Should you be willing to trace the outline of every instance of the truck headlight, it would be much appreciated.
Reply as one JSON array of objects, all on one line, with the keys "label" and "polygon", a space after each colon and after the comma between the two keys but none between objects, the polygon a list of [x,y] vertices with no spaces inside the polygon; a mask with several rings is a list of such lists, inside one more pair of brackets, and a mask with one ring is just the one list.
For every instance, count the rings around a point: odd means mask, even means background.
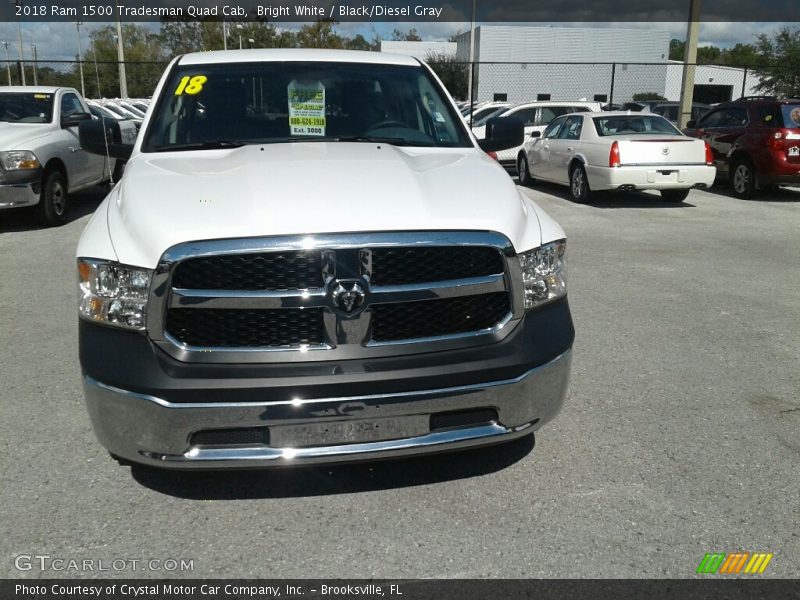
[{"label": "truck headlight", "polygon": [[152,270],[122,265],[115,262],[87,259],[78,259],[79,291],[79,313],[81,317],[91,321],[137,330],[144,330],[146,326],[146,308],[152,274]]},{"label": "truck headlight", "polygon": [[2,165],[3,169],[8,171],[15,170],[27,170],[40,168],[40,164],[33,152],[25,150],[13,150],[11,151],[4,151],[0,152],[0,165]]},{"label": "truck headlight", "polygon": [[566,295],[566,266],[565,262],[566,240],[558,240],[518,255],[524,287],[524,305],[526,310],[533,308],[562,297]]}]

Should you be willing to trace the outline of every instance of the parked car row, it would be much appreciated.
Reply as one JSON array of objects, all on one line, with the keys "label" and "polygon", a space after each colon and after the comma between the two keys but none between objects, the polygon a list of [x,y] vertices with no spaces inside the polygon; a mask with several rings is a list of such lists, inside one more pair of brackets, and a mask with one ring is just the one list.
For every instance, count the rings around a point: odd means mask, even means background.
[{"label": "parked car row", "polygon": [[473,134],[481,140],[492,118],[520,117],[525,126],[525,145],[493,155],[505,166],[516,169],[521,183],[530,184],[538,179],[569,185],[573,200],[588,202],[595,190],[659,190],[667,201],[683,201],[691,188],[709,188],[717,179],[728,180],[736,197],[752,198],[760,191],[783,185],[800,185],[800,100],[780,99],[768,96],[742,98],[713,106],[693,104],[693,118],[682,132],[676,125],[678,103],[661,102],[631,107],[624,111],[602,111],[596,102],[535,102],[508,107],[475,124]]}]

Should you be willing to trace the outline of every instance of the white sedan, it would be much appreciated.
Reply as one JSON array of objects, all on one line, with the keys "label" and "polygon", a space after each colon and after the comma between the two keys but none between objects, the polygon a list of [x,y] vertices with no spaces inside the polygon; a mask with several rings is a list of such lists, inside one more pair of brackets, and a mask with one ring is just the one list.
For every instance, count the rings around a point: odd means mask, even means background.
[{"label": "white sedan", "polygon": [[[524,133],[527,139],[534,131],[543,131],[548,124],[558,116],[576,112],[589,112],[595,110],[600,110],[600,103],[583,101],[535,101],[508,107],[503,112],[493,114],[499,118],[512,117],[522,120],[524,125]],[[513,168],[516,164],[516,157],[522,147],[519,146],[498,152],[496,158],[504,167]],[[485,125],[486,117],[481,122],[475,121],[472,130],[478,140],[485,138]]]},{"label": "white sedan", "polygon": [[648,113],[610,112],[596,112],[566,115],[554,119],[542,133],[529,138],[518,153],[517,162],[520,184],[528,185],[537,179],[568,185],[571,197],[578,202],[588,202],[592,191],[609,190],[660,190],[663,200],[683,202],[692,188],[704,189],[712,185],[716,175],[710,148],[704,141],[688,137],[682,133],[663,117]]}]

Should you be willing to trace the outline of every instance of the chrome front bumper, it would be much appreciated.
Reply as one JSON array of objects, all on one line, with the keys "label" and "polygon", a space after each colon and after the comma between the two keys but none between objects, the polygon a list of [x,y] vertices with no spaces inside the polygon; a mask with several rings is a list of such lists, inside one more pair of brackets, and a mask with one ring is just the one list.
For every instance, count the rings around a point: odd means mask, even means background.
[{"label": "chrome front bumper", "polygon": [[35,191],[32,184],[28,183],[15,184],[0,185],[0,209],[15,208],[19,207],[32,206],[38,204],[40,199],[39,193]]},{"label": "chrome front bumper", "polygon": [[[532,432],[554,417],[562,406],[567,390],[572,354],[568,351],[549,362],[535,368],[514,379],[448,388],[390,394],[257,403],[171,403],[158,398],[115,388],[84,375],[84,391],[91,419],[98,439],[111,453],[134,462],[174,469],[282,466],[403,456],[492,444],[520,437]],[[216,447],[192,446],[190,439],[195,432],[216,429],[272,426],[420,415],[481,408],[495,408],[498,420],[478,425],[431,431],[421,435],[399,439],[309,447],[289,448],[264,445]]]}]

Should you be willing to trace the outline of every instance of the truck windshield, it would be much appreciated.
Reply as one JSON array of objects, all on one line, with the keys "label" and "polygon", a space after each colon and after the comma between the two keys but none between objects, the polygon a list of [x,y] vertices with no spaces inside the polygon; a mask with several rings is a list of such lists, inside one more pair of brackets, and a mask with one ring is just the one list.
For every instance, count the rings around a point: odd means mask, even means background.
[{"label": "truck windshield", "polygon": [[48,123],[52,121],[54,95],[50,93],[18,92],[0,92],[0,121],[18,123]]},{"label": "truck windshield", "polygon": [[659,134],[684,135],[663,117],[652,115],[648,116],[620,115],[614,115],[607,117],[593,117],[596,132],[600,136],[630,135],[643,134]]},{"label": "truck windshield", "polygon": [[408,146],[472,147],[464,127],[441,88],[424,68],[412,66],[329,62],[252,62],[177,66],[167,79],[142,145],[143,152],[199,149],[246,144],[304,141],[375,141]]}]

